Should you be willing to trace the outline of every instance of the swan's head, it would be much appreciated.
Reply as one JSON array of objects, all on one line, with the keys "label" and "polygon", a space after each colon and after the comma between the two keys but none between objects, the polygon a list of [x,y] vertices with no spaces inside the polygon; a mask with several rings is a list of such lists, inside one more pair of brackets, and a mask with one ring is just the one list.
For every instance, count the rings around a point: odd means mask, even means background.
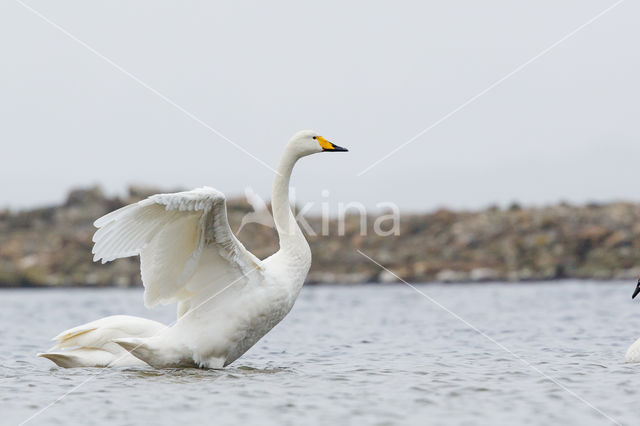
[{"label": "swan's head", "polygon": [[327,140],[316,132],[311,130],[304,130],[295,134],[289,142],[288,149],[292,150],[298,157],[301,157],[321,152],[347,152],[348,150],[339,146],[335,145]]},{"label": "swan's head", "polygon": [[640,292],[640,277],[636,286],[636,287],[632,296],[632,299],[636,297]]}]

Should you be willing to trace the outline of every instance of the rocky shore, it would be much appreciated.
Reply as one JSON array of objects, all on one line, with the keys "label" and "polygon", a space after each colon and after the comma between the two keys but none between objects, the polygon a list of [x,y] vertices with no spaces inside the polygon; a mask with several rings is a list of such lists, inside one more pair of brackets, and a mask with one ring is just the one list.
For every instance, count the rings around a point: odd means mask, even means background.
[{"label": "rocky shore", "polygon": [[[329,235],[321,236],[322,218],[308,217],[308,223],[320,234],[309,238],[314,260],[308,283],[351,284],[373,282],[397,282],[395,274],[410,282],[526,281],[570,278],[589,279],[635,279],[640,271],[640,205],[628,203],[576,205],[563,204],[537,208],[524,208],[514,205],[507,209],[491,208],[479,211],[460,211],[440,210],[425,214],[401,215],[399,235],[380,236],[373,232],[374,217],[368,217],[364,236],[359,215],[347,216],[343,235],[339,235],[338,223],[334,218],[328,223]],[[103,265],[92,262],[91,248],[92,222],[103,214],[129,203],[139,200],[159,190],[131,187],[125,199],[107,197],[97,187],[71,191],[62,205],[17,212],[0,209],[0,286],[137,286],[141,285],[137,256]],[[277,250],[277,238],[273,228],[249,222],[238,235],[248,249],[262,259]],[[228,204],[232,230],[237,231],[244,216],[254,210],[242,199],[231,199]],[[394,273],[383,270],[361,255],[358,250],[376,260]]]}]

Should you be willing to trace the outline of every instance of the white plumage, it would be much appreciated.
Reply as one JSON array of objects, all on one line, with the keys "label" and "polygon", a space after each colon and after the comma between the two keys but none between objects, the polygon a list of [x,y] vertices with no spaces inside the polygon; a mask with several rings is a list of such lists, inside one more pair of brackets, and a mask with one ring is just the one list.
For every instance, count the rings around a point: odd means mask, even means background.
[{"label": "white plumage", "polygon": [[39,355],[51,360],[62,367],[100,367],[130,365],[146,365],[143,361],[130,354],[112,340],[124,336],[151,337],[165,330],[166,326],[155,321],[126,315],[113,315],[64,331],[52,339],[57,343],[48,352]]},{"label": "white plumage", "polygon": [[628,362],[640,362],[640,339],[638,339],[629,347],[625,355],[625,361]]},{"label": "white plumage", "polygon": [[65,331],[55,338],[58,344],[47,353],[39,354],[64,367],[133,365],[145,363],[157,367],[181,367],[192,366],[220,368],[234,361],[251,347],[289,312],[301,288],[311,263],[310,249],[291,212],[288,197],[289,181],[294,164],[301,157],[323,151],[347,151],[330,143],[312,131],[303,131],[293,136],[285,150],[274,181],[272,201],[273,214],[280,241],[280,251],[262,261],[246,250],[232,232],[228,223],[225,197],[221,192],[207,187],[171,194],[158,194],[105,215],[93,223],[98,229],[94,236],[94,261],[108,262],[118,258],[139,255],[142,280],[145,288],[144,302],[147,307],[178,302],[178,320],[170,328],[150,320],[127,316],[111,316]]},{"label": "white plumage", "polygon": [[94,261],[100,260],[104,263],[122,257],[140,255],[141,272],[145,290],[145,305],[152,308],[155,304],[187,300],[202,290],[202,285],[212,290],[217,284],[224,285],[222,281],[209,278],[204,282],[191,279],[199,266],[205,251],[208,263],[214,263],[218,275],[224,274],[235,279],[255,268],[260,268],[260,260],[247,251],[232,233],[227,220],[226,203],[224,195],[212,188],[205,187],[190,191],[168,194],[157,194],[135,204],[123,207],[97,220],[94,225],[99,228],[94,237]]}]

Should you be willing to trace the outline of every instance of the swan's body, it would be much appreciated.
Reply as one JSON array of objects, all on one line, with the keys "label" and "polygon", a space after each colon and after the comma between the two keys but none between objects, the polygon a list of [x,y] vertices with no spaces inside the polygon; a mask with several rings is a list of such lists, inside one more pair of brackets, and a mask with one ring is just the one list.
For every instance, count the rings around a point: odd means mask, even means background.
[{"label": "swan's body", "polygon": [[286,316],[291,309],[301,289],[311,264],[310,248],[295,220],[289,205],[288,194],[290,176],[295,163],[301,157],[323,151],[345,151],[309,130],[295,135],[287,145],[275,177],[272,198],[273,215],[280,242],[280,250],[265,260],[256,259],[236,238],[228,225],[225,196],[211,187],[171,194],[158,194],[105,215],[94,223],[98,230],[94,236],[94,260],[110,261],[122,257],[140,255],[142,279],[145,287],[144,302],[147,307],[174,302],[178,302],[178,321],[171,327],[140,318],[121,316],[105,318],[64,332],[56,338],[58,351],[41,354],[62,367],[131,365],[142,362],[155,367],[189,367],[222,368],[237,359]]},{"label": "swan's body", "polygon": [[[629,347],[625,355],[625,362],[640,362],[640,339],[638,339]],[[631,298],[634,299],[640,292],[640,278],[639,278]]]},{"label": "swan's body", "polygon": [[640,339],[638,339],[629,347],[625,355],[625,361],[628,362],[640,362]]}]

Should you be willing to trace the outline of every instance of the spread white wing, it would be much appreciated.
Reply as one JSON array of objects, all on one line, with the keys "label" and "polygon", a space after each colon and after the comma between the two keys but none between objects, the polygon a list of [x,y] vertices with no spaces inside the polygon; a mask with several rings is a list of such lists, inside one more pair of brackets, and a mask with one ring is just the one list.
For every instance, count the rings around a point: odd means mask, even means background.
[{"label": "spread white wing", "polygon": [[232,232],[228,222],[225,196],[214,188],[202,187],[194,190],[170,194],[158,194],[110,213],[97,220],[94,224],[98,229],[94,235],[94,261],[100,260],[104,263],[117,258],[140,255],[142,280],[145,287],[144,301],[147,307],[178,301],[185,301],[205,291],[209,293],[221,290],[234,282],[242,280],[253,271],[262,269],[262,262],[244,248]]}]

